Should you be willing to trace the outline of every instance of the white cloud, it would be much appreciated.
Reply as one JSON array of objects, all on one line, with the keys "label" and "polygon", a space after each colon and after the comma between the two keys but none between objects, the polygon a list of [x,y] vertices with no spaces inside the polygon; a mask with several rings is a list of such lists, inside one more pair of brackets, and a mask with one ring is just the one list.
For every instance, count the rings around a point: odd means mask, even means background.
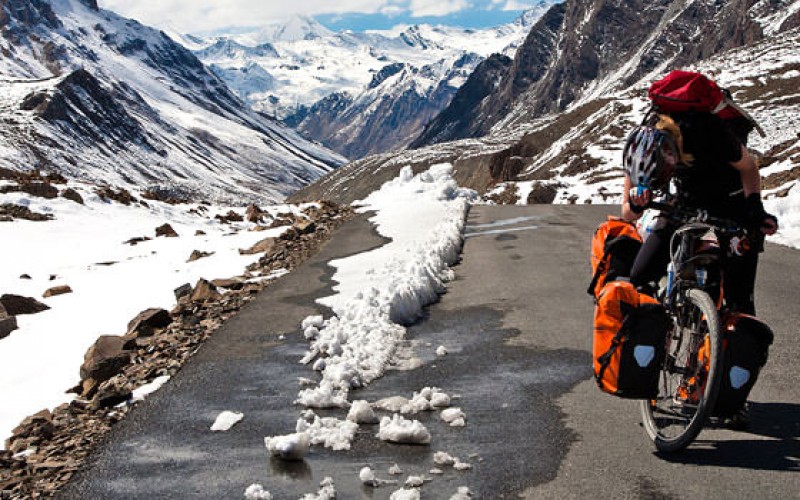
[{"label": "white cloud", "polygon": [[[507,0],[503,6],[501,10],[506,11],[515,11],[532,9],[534,6],[526,2],[520,2],[516,0]],[[492,0],[492,3],[496,5],[503,3],[502,0]]]},{"label": "white cloud", "polygon": [[[142,23],[160,28],[168,28],[185,33],[195,33],[235,26],[262,26],[282,21],[294,14],[307,15],[355,13],[375,14],[386,8],[397,10],[398,0],[306,0],[291,2],[280,0],[138,0],[99,0],[99,6],[138,20]],[[461,0],[448,0],[444,3],[454,3]]]},{"label": "white cloud", "polygon": [[411,0],[410,4],[411,14],[413,17],[436,16],[443,16],[457,12],[469,7],[467,0]]}]

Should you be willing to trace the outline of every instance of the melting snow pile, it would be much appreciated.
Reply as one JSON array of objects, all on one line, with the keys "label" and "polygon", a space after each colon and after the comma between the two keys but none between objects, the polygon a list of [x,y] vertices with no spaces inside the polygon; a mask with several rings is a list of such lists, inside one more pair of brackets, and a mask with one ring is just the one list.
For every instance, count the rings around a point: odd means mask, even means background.
[{"label": "melting snow pile", "polygon": [[375,211],[376,215],[370,220],[376,223],[378,232],[392,241],[375,250],[332,262],[337,271],[334,277],[337,294],[319,301],[333,309],[335,315],[327,321],[318,316],[307,318],[303,323],[305,336],[311,341],[310,349],[303,361],[307,363],[316,358],[315,368],[323,374],[319,387],[300,391],[298,402],[308,407],[346,407],[349,390],[367,384],[384,373],[405,333],[404,324],[411,323],[421,315],[423,307],[435,301],[445,289],[444,282],[452,278],[451,264],[456,263],[462,244],[462,234],[469,201],[475,197],[474,191],[460,189],[451,176],[453,166],[442,164],[434,166],[427,172],[414,176],[410,167],[404,168],[396,179],[389,182],[362,202],[361,211]]},{"label": "melting snow pile", "polygon": [[333,479],[330,477],[325,477],[320,484],[320,490],[315,494],[307,494],[302,497],[301,500],[334,500],[336,497],[336,491]]},{"label": "melting snow pile", "polygon": [[408,420],[397,414],[396,414],[391,417],[386,416],[381,420],[379,431],[377,437],[382,440],[395,443],[406,444],[428,444],[431,440],[431,434],[423,424],[416,420]]},{"label": "melting snow pile", "polygon": [[272,500],[272,496],[269,491],[264,490],[262,484],[251,484],[245,491],[244,495],[246,500]]},{"label": "melting snow pile", "polygon": [[302,432],[292,434],[265,438],[265,445],[273,456],[286,460],[302,460],[308,452],[310,444],[310,439],[309,434]]},{"label": "melting snow pile", "polygon": [[[404,325],[417,320],[425,306],[435,301],[453,275],[449,266],[457,261],[463,242],[462,234],[470,201],[477,197],[473,191],[460,188],[452,178],[452,165],[440,163],[415,177],[410,167],[403,168],[399,176],[361,202],[360,211],[377,213],[372,219],[379,233],[392,241],[377,249],[330,263],[338,270],[334,276],[336,294],[319,301],[333,310],[334,316],[326,320],[321,316],[309,316],[301,324],[311,348],[301,361],[321,373],[319,385],[301,390],[296,402],[308,408],[347,408],[352,406],[348,399],[350,389],[362,387],[384,374],[405,334]],[[377,422],[372,409],[364,402],[358,402],[349,414],[348,421],[307,415],[297,422],[297,433],[308,433],[312,444],[321,444],[334,449],[348,449],[359,423]],[[423,443],[430,441],[430,435],[422,424],[405,421],[397,416],[385,425],[381,423],[380,438],[394,441]],[[435,388],[427,388],[400,404],[404,413],[412,413],[450,405],[450,397]]]}]

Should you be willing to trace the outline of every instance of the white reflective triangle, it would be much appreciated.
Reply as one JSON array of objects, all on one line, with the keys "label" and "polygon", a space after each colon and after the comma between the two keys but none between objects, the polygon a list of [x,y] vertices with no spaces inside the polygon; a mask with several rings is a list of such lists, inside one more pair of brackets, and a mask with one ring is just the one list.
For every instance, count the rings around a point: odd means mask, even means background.
[{"label": "white reflective triangle", "polygon": [[750,371],[739,366],[735,366],[730,369],[729,375],[731,386],[735,389],[739,389],[745,385],[749,381],[750,377]]},{"label": "white reflective triangle", "polygon": [[637,363],[641,367],[647,367],[651,363],[655,356],[655,348],[652,346],[641,345],[637,345],[634,349],[634,357]]}]

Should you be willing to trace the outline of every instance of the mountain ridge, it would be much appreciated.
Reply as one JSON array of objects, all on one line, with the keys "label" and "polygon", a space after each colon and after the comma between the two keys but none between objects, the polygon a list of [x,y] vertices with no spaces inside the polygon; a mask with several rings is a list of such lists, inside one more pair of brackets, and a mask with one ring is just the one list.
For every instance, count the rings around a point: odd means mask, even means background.
[{"label": "mountain ridge", "polygon": [[[792,116],[800,111],[790,89],[799,83],[797,65],[790,48],[800,42],[798,28],[790,29],[800,12],[800,1],[779,2],[751,1],[737,5],[748,6],[752,22],[762,27],[759,41],[720,51],[691,65],[680,58],[681,45],[669,45],[685,33],[699,33],[691,42],[703,46],[706,34],[712,46],[720,40],[746,40],[755,30],[734,20],[733,31],[707,29],[706,23],[718,21],[718,5],[705,2],[661,1],[649,24],[663,29],[643,32],[631,39],[628,53],[617,55],[609,70],[602,66],[581,68],[581,60],[573,60],[574,71],[596,72],[594,79],[579,78],[573,83],[561,69],[568,61],[548,62],[551,54],[573,53],[581,47],[612,43],[601,38],[568,46],[564,42],[580,31],[577,24],[557,19],[558,10],[563,9],[563,20],[588,20],[582,31],[598,30],[621,44],[620,36],[630,30],[629,25],[609,23],[607,16],[592,14],[601,11],[603,6],[642,6],[637,0],[580,2],[569,0],[561,7],[553,7],[549,19],[561,28],[547,33],[548,16],[542,17],[525,42],[539,38],[560,40],[535,63],[521,64],[537,47],[521,47],[514,59],[519,71],[507,72],[493,94],[464,101],[462,110],[485,110],[488,102],[506,103],[506,114],[487,121],[485,114],[466,124],[486,131],[483,136],[438,142],[406,152],[373,155],[352,163],[290,197],[296,201],[310,195],[341,201],[357,200],[381,180],[391,178],[403,165],[411,165],[417,172],[442,161],[453,163],[458,181],[487,195],[508,191],[507,199],[523,203],[528,200],[561,203],[611,202],[620,200],[622,171],[619,165],[619,153],[626,131],[637,124],[647,109],[646,90],[650,82],[672,69],[694,69],[713,75],[771,132],[767,138],[752,137],[750,145],[759,157],[776,159],[762,162],[764,179],[774,178],[767,196],[790,189],[794,178],[779,173],[798,170],[791,152],[797,150],[800,125]],[[531,79],[510,98],[509,89],[537,71],[545,76]],[[671,49],[660,59],[647,52],[653,47]],[[571,98],[563,110],[558,104],[563,95]],[[597,59],[596,51],[585,55],[589,62]],[[454,120],[437,125],[444,131]],[[729,36],[740,29],[744,36]]]},{"label": "mountain ridge", "polygon": [[193,54],[158,31],[99,8],[94,2],[82,0],[0,0],[0,12],[5,22],[0,33],[0,50],[6,55],[0,62],[0,114],[6,118],[0,123],[0,153],[8,166],[21,170],[36,168],[59,172],[74,178],[124,187],[159,186],[205,198],[236,201],[276,201],[342,163],[344,159],[304,139],[273,120],[248,109],[215,75],[208,71]]}]

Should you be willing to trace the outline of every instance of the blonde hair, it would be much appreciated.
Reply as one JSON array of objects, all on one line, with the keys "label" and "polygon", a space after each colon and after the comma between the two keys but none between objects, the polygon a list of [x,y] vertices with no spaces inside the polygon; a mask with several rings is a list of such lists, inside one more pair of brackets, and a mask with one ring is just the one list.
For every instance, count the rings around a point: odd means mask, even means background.
[{"label": "blonde hair", "polygon": [[663,114],[658,114],[658,120],[654,127],[657,129],[663,131],[669,134],[673,139],[677,148],[680,163],[687,165],[691,165],[694,160],[693,156],[685,152],[683,146],[683,140],[682,133],[678,125],[670,116]]}]

